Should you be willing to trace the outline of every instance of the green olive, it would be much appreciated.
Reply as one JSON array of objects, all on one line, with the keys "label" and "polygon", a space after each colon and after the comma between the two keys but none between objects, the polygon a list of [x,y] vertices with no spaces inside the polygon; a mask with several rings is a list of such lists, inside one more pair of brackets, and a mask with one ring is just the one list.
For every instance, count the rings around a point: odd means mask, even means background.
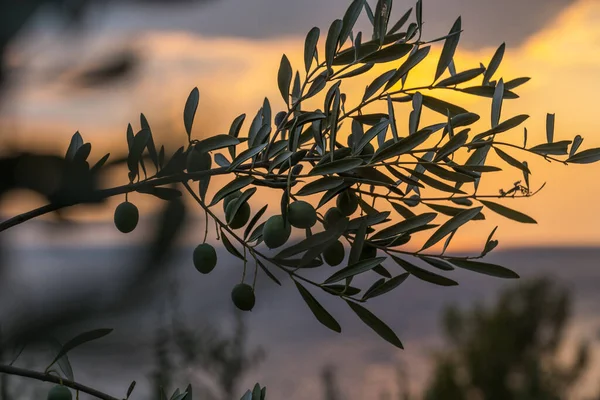
[{"label": "green olive", "polygon": [[70,390],[66,386],[58,385],[53,386],[48,393],[47,400],[72,400],[72,394]]},{"label": "green olive", "polygon": [[316,224],[317,218],[316,211],[312,205],[304,201],[295,201],[289,205],[288,212],[288,220],[292,226],[302,229],[306,229],[310,228]]},{"label": "green olive", "polygon": [[237,308],[243,311],[248,311],[252,310],[255,304],[255,296],[253,288],[249,285],[244,283],[240,283],[234,287],[231,293],[231,297],[234,304]]},{"label": "green olive", "polygon": [[195,268],[200,272],[204,274],[208,274],[215,268],[217,261],[217,255],[214,247],[209,244],[205,243],[197,246],[193,253],[193,260]]},{"label": "green olive", "polygon": [[286,223],[281,215],[276,215],[269,218],[264,225],[262,230],[263,240],[266,245],[271,249],[279,247],[286,243],[289,238],[291,234],[291,228],[290,224]]},{"label": "green olive", "polygon": [[134,230],[138,224],[139,218],[139,212],[136,206],[131,203],[126,201],[118,205],[115,210],[114,217],[114,223],[118,230],[124,233],[128,233]]}]

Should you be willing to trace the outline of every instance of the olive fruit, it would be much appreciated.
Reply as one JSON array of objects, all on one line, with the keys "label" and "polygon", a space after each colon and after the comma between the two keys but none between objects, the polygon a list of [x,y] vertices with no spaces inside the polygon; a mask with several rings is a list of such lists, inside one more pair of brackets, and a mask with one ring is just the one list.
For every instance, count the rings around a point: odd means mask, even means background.
[{"label": "olive fruit", "polygon": [[271,249],[279,247],[286,243],[289,238],[291,234],[291,228],[290,224],[286,223],[281,215],[274,215],[269,218],[265,223],[262,230],[263,240],[266,245]]},{"label": "olive fruit", "polygon": [[253,288],[250,285],[243,283],[236,285],[233,289],[231,293],[231,297],[234,304],[237,308],[243,311],[251,311],[255,304],[255,296]]},{"label": "olive fruit", "polygon": [[189,150],[187,155],[186,166],[188,172],[190,173],[208,170],[211,168],[212,162],[211,155],[207,152],[202,152],[198,150],[194,147]]},{"label": "olive fruit", "polygon": [[193,262],[196,269],[200,272],[204,274],[208,274],[215,268],[217,261],[217,255],[214,247],[207,243],[203,243],[196,247],[193,253]]},{"label": "olive fruit", "polygon": [[371,143],[367,143],[364,147],[360,154],[363,155],[373,155],[375,150],[374,147]]},{"label": "olive fruit", "polygon": [[52,387],[48,393],[47,400],[72,400],[72,394],[70,390],[66,386],[60,385],[54,385],[56,386]]},{"label": "olive fruit", "polygon": [[333,226],[339,222],[339,221],[345,217],[343,213],[341,212],[339,208],[335,207],[334,207],[332,208],[331,208],[325,213],[324,218],[324,222],[323,224],[325,229],[327,229],[331,226]]},{"label": "olive fruit", "polygon": [[331,266],[336,266],[340,264],[344,259],[345,254],[345,250],[343,244],[338,239],[324,251],[323,256],[326,263]]},{"label": "olive fruit", "polygon": [[338,195],[336,201],[336,205],[345,216],[349,216],[353,214],[357,210],[358,206],[358,199],[354,193],[350,191],[346,190]]},{"label": "olive fruit", "polygon": [[316,224],[317,218],[316,212],[312,205],[304,201],[295,201],[289,205],[287,218],[291,225],[297,228],[304,229],[310,228]]},{"label": "olive fruit", "polygon": [[[229,224],[228,224],[230,228],[237,229],[243,227],[248,221],[250,217],[251,211],[249,204],[246,201],[237,211],[235,215]],[[236,202],[231,201],[227,206],[226,211],[226,216],[230,213],[236,205]]]},{"label": "olive fruit", "polygon": [[135,205],[127,201],[125,201],[118,205],[115,210],[114,217],[114,223],[118,230],[124,233],[129,233],[135,229],[139,220],[139,211]]}]

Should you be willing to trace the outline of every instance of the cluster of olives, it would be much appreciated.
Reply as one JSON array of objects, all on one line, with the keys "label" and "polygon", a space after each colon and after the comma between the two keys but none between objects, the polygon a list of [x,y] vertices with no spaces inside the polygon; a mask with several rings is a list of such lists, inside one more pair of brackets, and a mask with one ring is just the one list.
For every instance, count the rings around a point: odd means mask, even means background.
[{"label": "cluster of olives", "polygon": [[56,385],[50,389],[47,396],[47,400],[72,400],[72,394],[70,390],[70,389],[65,386],[61,385]]}]

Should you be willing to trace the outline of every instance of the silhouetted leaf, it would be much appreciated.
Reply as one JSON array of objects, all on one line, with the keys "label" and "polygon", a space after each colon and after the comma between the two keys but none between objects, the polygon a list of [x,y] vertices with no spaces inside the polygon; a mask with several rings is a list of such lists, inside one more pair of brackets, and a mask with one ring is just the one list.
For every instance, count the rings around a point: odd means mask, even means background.
[{"label": "silhouetted leaf", "polygon": [[199,101],[199,92],[197,87],[191,91],[188,97],[185,105],[183,118],[186,131],[188,136],[188,140],[190,140],[192,128],[193,124]]},{"label": "silhouetted leaf", "polygon": [[478,207],[474,208],[465,210],[453,217],[447,221],[441,226],[438,229],[426,242],[421,250],[426,249],[434,245],[446,236],[475,217],[475,216],[479,214],[482,208],[483,207]]},{"label": "silhouetted leaf", "polygon": [[494,149],[498,156],[510,165],[514,167],[519,169],[528,174],[530,174],[528,167],[508,154],[498,148],[494,147]]},{"label": "silhouetted leaf", "polygon": [[592,149],[585,150],[572,156],[567,159],[567,163],[568,162],[579,164],[585,164],[592,163],[596,162],[600,160],[600,148],[594,148]]},{"label": "silhouetted leaf", "polygon": [[398,257],[391,255],[392,259],[405,270],[419,279],[436,285],[443,286],[455,286],[459,284],[457,282],[445,277],[431,272],[423,269],[405,260]]},{"label": "silhouetted leaf", "polygon": [[75,348],[85,343],[99,339],[107,335],[112,332],[112,329],[98,329],[96,330],[88,331],[80,334],[75,337],[64,344],[54,359],[47,368],[47,369],[55,363],[62,357],[70,351]]},{"label": "silhouetted leaf", "polygon": [[511,209],[500,204],[488,201],[479,200],[482,204],[491,210],[505,217],[521,223],[531,223],[536,224],[537,222],[532,218],[518,211]]},{"label": "silhouetted leaf", "polygon": [[324,164],[316,166],[308,173],[312,176],[317,175],[322,175],[338,173],[346,172],[354,169],[362,164],[363,160],[359,158],[346,158]]},{"label": "silhouetted leaf", "polygon": [[554,136],[555,118],[555,114],[552,114],[548,113],[546,119],[546,128],[547,142],[552,144]]},{"label": "silhouetted leaf", "polygon": [[307,184],[301,189],[297,192],[296,196],[305,196],[329,190],[337,187],[341,185],[344,181],[342,178],[326,176],[314,181]]},{"label": "silhouetted leaf", "polygon": [[244,260],[244,258],[240,252],[233,245],[225,233],[224,229],[222,227],[221,230],[221,238],[224,246],[229,253],[238,258],[241,260]]},{"label": "silhouetted leaf", "polygon": [[196,148],[197,148],[203,152],[206,152],[223,148],[231,146],[237,146],[240,142],[237,138],[229,135],[221,134],[204,139],[200,141],[196,144]]},{"label": "silhouetted leaf", "polygon": [[395,70],[391,70],[382,74],[373,80],[373,82],[367,87],[363,96],[363,101],[369,99],[379,91],[388,81],[394,74]]},{"label": "silhouetted leaf", "polygon": [[423,226],[427,224],[433,220],[438,215],[435,213],[424,213],[411,218],[406,219],[380,231],[370,238],[372,240],[383,239],[401,234],[406,232]]},{"label": "silhouetted leaf", "polygon": [[391,291],[397,287],[405,281],[408,277],[410,273],[405,273],[400,275],[399,275],[388,280],[376,286],[374,286],[369,290],[368,290],[362,298],[362,300],[366,300],[372,298],[380,296]]},{"label": "silhouetted leaf", "polygon": [[[484,97],[493,98],[495,91],[495,87],[491,86],[476,86],[472,87],[457,89],[465,93]],[[512,92],[505,87],[503,97],[505,99],[516,99],[520,97],[516,93]]]},{"label": "silhouetted leaf", "polygon": [[338,76],[336,78],[341,80],[352,77],[357,76],[366,72],[367,72],[373,68],[374,64],[370,63],[367,63],[355,69]]},{"label": "silhouetted leaf", "polygon": [[531,79],[528,77],[520,77],[522,78],[518,78],[505,82],[505,90],[511,90],[529,81]]},{"label": "silhouetted leaf", "polygon": [[313,297],[311,293],[298,282],[294,280],[294,282],[303,299],[307,304],[312,312],[319,322],[328,328],[334,331],[339,333],[341,332],[341,328],[339,324],[331,314]]},{"label": "silhouetted leaf", "polygon": [[317,45],[320,35],[320,31],[318,27],[313,27],[308,33],[305,40],[304,55],[305,69],[308,74],[309,71],[317,49]]},{"label": "silhouetted leaf", "polygon": [[[496,51],[493,56],[486,70],[483,79],[483,85],[487,85],[494,74],[497,70],[501,62],[505,52],[505,43],[502,43]],[[511,88],[506,88],[509,89]]]},{"label": "silhouetted leaf", "polygon": [[420,48],[410,54],[408,58],[404,62],[396,71],[390,79],[386,85],[385,90],[387,90],[397,83],[401,79],[405,76],[428,55],[430,50],[430,46],[425,46],[427,47]]},{"label": "silhouetted leaf", "polygon": [[454,270],[454,267],[450,264],[442,259],[432,257],[424,256],[419,256],[419,260],[420,259],[424,261],[430,265],[441,270],[445,271],[449,271]]},{"label": "silhouetted leaf", "polygon": [[422,95],[422,102],[424,106],[445,116],[447,116],[447,113],[450,112],[451,117],[461,114],[466,114],[469,112],[463,108],[450,103],[430,96]]},{"label": "silhouetted leaf", "polygon": [[438,150],[436,155],[434,158],[434,162],[440,161],[449,155],[453,153],[465,144],[468,139],[469,130],[465,129],[452,137],[447,143]]},{"label": "silhouetted leaf", "polygon": [[327,68],[331,68],[337,49],[339,41],[340,33],[342,29],[343,23],[341,19],[336,19],[330,26],[326,40],[325,49],[325,54],[326,64]]},{"label": "silhouetted leaf", "polygon": [[386,260],[386,257],[379,257],[372,259],[367,259],[359,261],[340,270],[335,273],[325,280],[325,284],[335,283],[341,280],[363,273],[372,269],[378,265],[382,262]]},{"label": "silhouetted leaf", "polygon": [[411,51],[412,45],[404,43],[397,43],[390,46],[381,49],[363,58],[361,61],[367,63],[383,63],[397,60],[403,57]]},{"label": "silhouetted leaf", "polygon": [[492,100],[491,123],[491,127],[494,128],[498,126],[500,119],[501,115],[502,105],[504,90],[504,85],[502,77],[497,84],[494,93]]},{"label": "silhouetted leaf", "polygon": [[269,143],[262,143],[248,149],[239,154],[232,162],[227,171],[232,171],[242,164],[244,162],[261,152],[267,145]]},{"label": "silhouetted leaf", "polygon": [[484,138],[488,136],[504,132],[514,128],[514,127],[518,126],[528,119],[529,115],[522,114],[512,117],[489,130],[477,135],[473,138],[473,142]]},{"label": "silhouetted leaf", "polygon": [[451,263],[458,267],[480,273],[500,278],[514,279],[519,278],[519,275],[512,271],[506,268],[493,264],[476,261],[457,259],[451,259]]},{"label": "silhouetted leaf", "polygon": [[364,0],[354,0],[350,5],[347,10],[344,16],[341,31],[339,37],[339,42],[342,46],[350,34],[363,8]]},{"label": "silhouetted leaf", "polygon": [[77,131],[72,137],[68,148],[65,157],[66,160],[71,161],[74,159],[75,155],[81,146],[83,146],[83,140],[81,134]]},{"label": "silhouetted leaf", "polygon": [[[466,209],[462,209],[464,208],[453,207],[441,204],[427,203],[422,203],[429,207],[433,210],[437,212],[448,216],[452,216],[452,217],[457,215]],[[473,218],[473,220],[485,220],[484,214],[480,213]]]},{"label": "silhouetted leaf", "polygon": [[288,58],[284,53],[280,62],[280,66],[278,72],[278,87],[285,104],[289,106],[290,100],[290,87],[292,79],[292,68]]},{"label": "silhouetted leaf", "polygon": [[257,187],[252,187],[243,192],[239,197],[232,201],[233,206],[229,207],[229,205],[226,210],[226,221],[229,225],[232,222],[235,216],[244,203],[246,203],[253,194],[257,191]]},{"label": "silhouetted leaf", "polygon": [[400,340],[392,330],[382,321],[368,310],[360,305],[354,302],[346,300],[346,302],[362,321],[372,329],[380,336],[387,341],[397,347],[403,349],[403,346]]},{"label": "silhouetted leaf", "polygon": [[235,179],[221,188],[215,195],[212,201],[209,205],[210,208],[216,204],[229,194],[230,194],[245,187],[253,182],[254,178],[250,176],[243,176]]},{"label": "silhouetted leaf", "polygon": [[280,286],[281,286],[281,282],[273,275],[271,271],[267,269],[267,268],[260,260],[256,259],[256,261],[258,265],[273,282]]},{"label": "silhouetted leaf", "polygon": [[475,69],[470,69],[459,73],[455,75],[448,78],[444,79],[435,85],[437,87],[446,87],[470,81],[480,75],[484,72],[484,68],[473,68]]},{"label": "silhouetted leaf", "polygon": [[583,139],[580,135],[576,135],[573,141],[571,148],[569,152],[569,157],[573,157],[576,153],[583,141]]},{"label": "silhouetted leaf", "polygon": [[566,140],[562,141],[537,145],[529,149],[531,151],[539,154],[546,155],[564,155],[568,154],[568,147],[572,141]]},{"label": "silhouetted leaf", "polygon": [[427,140],[432,133],[430,129],[425,128],[389,146],[378,150],[371,159],[370,163],[375,163],[389,159],[409,152]]},{"label": "silhouetted leaf", "polygon": [[437,81],[447,68],[453,58],[460,38],[461,24],[461,17],[459,17],[454,24],[449,32],[449,37],[445,41],[439,61],[436,70],[434,81]]}]

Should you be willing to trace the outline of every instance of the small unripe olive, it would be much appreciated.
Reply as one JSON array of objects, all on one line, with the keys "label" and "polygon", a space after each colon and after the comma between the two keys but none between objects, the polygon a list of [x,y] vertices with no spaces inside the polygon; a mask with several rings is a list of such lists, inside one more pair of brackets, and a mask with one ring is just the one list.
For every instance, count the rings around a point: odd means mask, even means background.
[{"label": "small unripe olive", "polygon": [[357,210],[358,206],[358,199],[356,195],[352,192],[347,190],[338,195],[336,201],[336,205],[345,216],[349,216],[353,214]]},{"label": "small unripe olive", "polygon": [[340,264],[344,259],[345,254],[345,250],[343,244],[338,240],[331,245],[324,251],[323,256],[326,263],[331,266],[336,266]]},{"label": "small unripe olive", "polygon": [[286,243],[289,238],[291,234],[291,228],[290,224],[286,223],[281,215],[276,215],[270,217],[266,222],[263,228],[262,234],[264,243],[271,249],[279,247]]},{"label": "small unripe olive", "polygon": [[373,155],[375,150],[374,151],[374,147],[371,143],[367,143],[364,147],[360,154],[363,155]]},{"label": "small unripe olive", "polygon": [[243,311],[248,311],[252,310],[255,304],[255,296],[253,288],[250,285],[243,283],[236,285],[233,289],[231,293],[231,297],[234,304],[237,308]]},{"label": "small unripe olive", "polygon": [[58,385],[53,386],[48,393],[47,400],[72,400],[72,394],[70,390],[66,386]]},{"label": "small unripe olive", "polygon": [[[246,201],[237,211],[233,219],[228,225],[229,227],[234,229],[238,229],[246,225],[250,217],[251,211],[249,204]],[[236,204],[235,202],[230,202],[227,206],[226,211],[227,216],[232,211]]]},{"label": "small unripe olive", "polygon": [[316,224],[317,218],[316,211],[312,205],[304,201],[295,201],[289,205],[287,218],[291,225],[297,228],[304,229],[310,228]]},{"label": "small unripe olive", "polygon": [[346,216],[341,212],[339,208],[335,207],[332,207],[326,212],[324,216],[324,220],[323,224],[325,229],[327,229],[332,226],[333,226]]},{"label": "small unripe olive", "polygon": [[118,230],[124,233],[129,233],[135,229],[139,220],[139,212],[136,206],[131,203],[126,201],[118,205],[115,210],[114,217],[114,223]]},{"label": "small unripe olive", "polygon": [[214,247],[207,243],[203,243],[196,247],[193,253],[193,262],[196,269],[200,272],[204,274],[208,274],[215,268],[217,261],[217,255]]},{"label": "small unripe olive", "polygon": [[188,172],[190,173],[208,170],[211,168],[212,162],[211,155],[207,152],[201,152],[195,148],[191,148],[188,153],[186,163],[186,167]]}]

